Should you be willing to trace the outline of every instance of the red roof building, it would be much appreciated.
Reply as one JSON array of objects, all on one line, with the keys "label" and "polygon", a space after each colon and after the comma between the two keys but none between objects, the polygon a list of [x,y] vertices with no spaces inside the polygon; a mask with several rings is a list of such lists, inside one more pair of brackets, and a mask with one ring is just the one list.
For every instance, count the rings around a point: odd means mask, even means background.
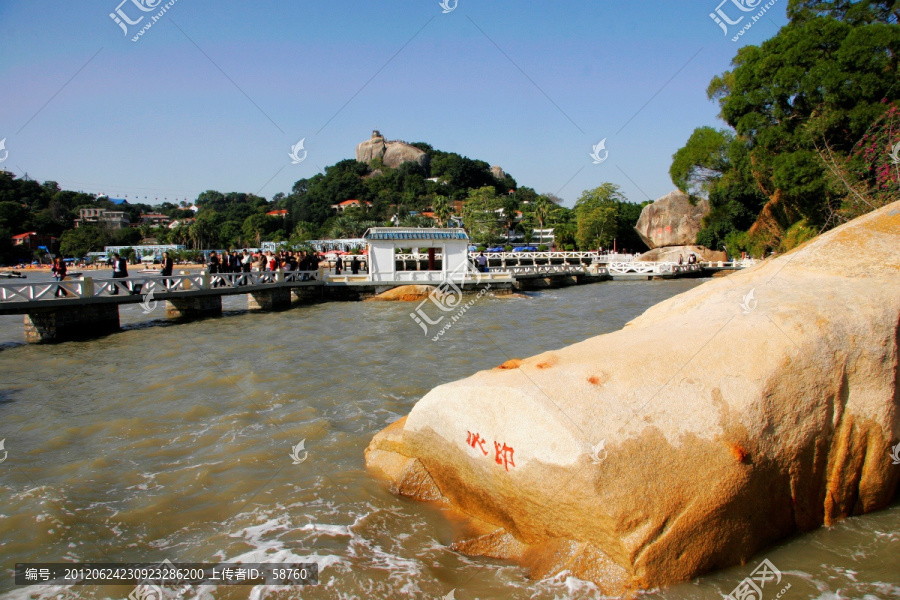
[{"label": "red roof building", "polygon": [[363,205],[363,204],[367,207],[371,207],[371,203],[367,201],[362,202],[356,199],[350,199],[337,204],[332,206],[332,208],[338,211],[343,211],[348,208],[355,207],[359,207]]},{"label": "red roof building", "polygon": [[276,210],[270,211],[266,213],[267,216],[278,217],[286,218],[288,215],[289,211],[284,209],[279,209],[281,210]]},{"label": "red roof building", "polygon": [[35,231],[31,231],[16,235],[11,238],[14,245],[25,247],[31,250],[36,250],[41,246],[45,246],[52,254],[57,244],[58,238],[49,235],[39,234]]}]

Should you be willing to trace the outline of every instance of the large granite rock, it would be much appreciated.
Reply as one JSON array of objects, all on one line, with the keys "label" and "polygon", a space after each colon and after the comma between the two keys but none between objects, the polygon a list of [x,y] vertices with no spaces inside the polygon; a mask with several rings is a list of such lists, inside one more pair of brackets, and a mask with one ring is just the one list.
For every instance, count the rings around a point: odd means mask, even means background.
[{"label": "large granite rock", "polygon": [[393,288],[367,299],[367,301],[389,301],[416,302],[424,300],[430,296],[436,294],[439,299],[445,295],[436,286],[422,285],[406,285]]},{"label": "large granite rock", "polygon": [[888,454],[900,435],[900,252],[900,205],[900,201],[827,233],[785,255],[701,286],[656,305],[618,331],[527,359],[515,360],[432,390],[402,419],[376,435],[366,452],[367,466],[389,477],[394,491],[417,499],[441,501],[467,517],[472,527],[452,547],[462,552],[516,560],[538,578],[567,571],[597,584],[605,593],[618,595],[690,579],[702,573],[748,561],[761,549],[788,536],[887,506],[897,495],[900,471]]},{"label": "large granite rock", "polygon": [[357,146],[356,157],[358,161],[368,163],[374,159],[381,159],[385,166],[395,168],[405,162],[415,162],[423,166],[427,163],[428,157],[426,153],[418,148],[400,141],[386,141],[377,129],[370,139],[361,143]]},{"label": "large granite rock", "polygon": [[660,198],[643,209],[635,228],[641,238],[650,249],[667,246],[682,246],[696,244],[696,237],[702,226],[701,220],[710,212],[709,202],[702,198],[692,205],[687,195],[678,190]]},{"label": "large granite rock", "polygon": [[680,256],[686,264],[690,254],[694,253],[700,261],[707,261],[716,262],[729,260],[725,251],[714,251],[709,249],[704,246],[692,245],[687,246],[676,246],[656,248],[643,253],[635,260],[640,261],[663,262],[678,262]]}]

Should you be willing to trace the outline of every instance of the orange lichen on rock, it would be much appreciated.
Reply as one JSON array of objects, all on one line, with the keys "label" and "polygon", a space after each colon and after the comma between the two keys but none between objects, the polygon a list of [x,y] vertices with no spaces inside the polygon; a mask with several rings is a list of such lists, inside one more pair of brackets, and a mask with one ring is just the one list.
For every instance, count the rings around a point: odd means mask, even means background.
[{"label": "orange lichen on rock", "polygon": [[503,370],[516,369],[520,367],[522,362],[521,359],[511,359],[496,367],[499,369]]},{"label": "orange lichen on rock", "polygon": [[734,457],[737,462],[742,463],[746,460],[749,455],[748,451],[743,447],[739,444],[729,443],[728,446],[731,453]]}]

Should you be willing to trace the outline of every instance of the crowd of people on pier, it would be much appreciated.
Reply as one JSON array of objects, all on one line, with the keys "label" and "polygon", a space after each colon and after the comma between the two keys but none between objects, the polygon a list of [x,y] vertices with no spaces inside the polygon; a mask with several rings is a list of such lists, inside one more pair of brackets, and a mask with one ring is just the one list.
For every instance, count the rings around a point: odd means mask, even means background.
[{"label": "crowd of people on pier", "polygon": [[[209,274],[262,272],[279,270],[288,271],[314,272],[318,270],[323,258],[317,252],[297,251],[289,251],[285,250],[277,252],[244,250],[240,252],[236,251],[218,253],[214,251],[210,252],[207,262]],[[358,274],[362,263],[357,256],[353,256],[349,266],[352,274]],[[333,264],[336,274],[340,274],[344,268],[344,261],[338,254]]]}]

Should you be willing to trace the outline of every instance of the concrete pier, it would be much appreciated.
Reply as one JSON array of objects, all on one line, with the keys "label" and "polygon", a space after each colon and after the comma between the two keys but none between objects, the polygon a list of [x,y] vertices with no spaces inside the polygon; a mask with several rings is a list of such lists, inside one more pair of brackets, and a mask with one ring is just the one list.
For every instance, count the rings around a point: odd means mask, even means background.
[{"label": "concrete pier", "polygon": [[308,287],[295,287],[291,289],[294,296],[294,302],[298,304],[310,304],[322,301],[324,297],[323,294],[324,288],[319,286],[312,286]]},{"label": "concrete pier", "polygon": [[278,310],[282,309],[289,308],[291,304],[291,289],[286,287],[282,287],[269,290],[262,290],[253,292],[248,295],[248,307],[252,310],[256,309],[266,311]]},{"label": "concrete pier", "polygon": [[25,338],[28,343],[37,343],[63,341],[106,334],[119,330],[120,326],[118,308],[116,304],[96,304],[42,309],[36,308],[24,316]]},{"label": "concrete pier", "polygon": [[174,298],[166,300],[166,316],[174,318],[198,318],[221,315],[222,312],[221,295],[204,295],[181,298]]}]

